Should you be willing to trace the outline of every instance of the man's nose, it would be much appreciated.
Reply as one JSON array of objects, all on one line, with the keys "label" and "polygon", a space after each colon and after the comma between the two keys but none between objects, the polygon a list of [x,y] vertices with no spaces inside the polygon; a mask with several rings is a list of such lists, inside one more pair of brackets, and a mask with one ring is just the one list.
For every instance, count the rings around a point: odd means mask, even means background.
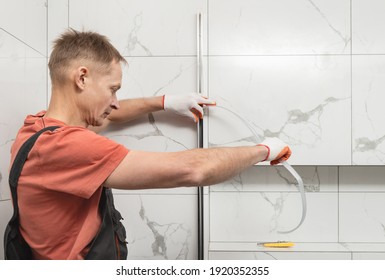
[{"label": "man's nose", "polygon": [[116,109],[116,110],[120,108],[119,102],[115,96],[113,100],[113,101],[110,106],[112,107],[110,108]]}]

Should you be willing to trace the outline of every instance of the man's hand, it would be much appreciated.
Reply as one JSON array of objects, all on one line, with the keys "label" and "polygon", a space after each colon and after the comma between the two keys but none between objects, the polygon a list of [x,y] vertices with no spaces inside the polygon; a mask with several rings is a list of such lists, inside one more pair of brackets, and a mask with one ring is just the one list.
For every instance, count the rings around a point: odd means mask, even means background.
[{"label": "man's hand", "polygon": [[267,158],[263,161],[270,161],[270,164],[273,165],[277,164],[281,161],[286,161],[291,155],[291,151],[288,145],[279,139],[274,137],[272,138],[267,138],[261,143],[257,145],[265,146],[268,150]]},{"label": "man's hand", "polygon": [[164,95],[163,100],[163,109],[166,111],[170,111],[180,115],[189,117],[191,119],[195,121],[193,122],[198,122],[199,118],[203,118],[203,111],[202,106],[215,106],[216,102],[208,99],[208,98],[196,93],[188,93],[190,94],[176,95]]}]

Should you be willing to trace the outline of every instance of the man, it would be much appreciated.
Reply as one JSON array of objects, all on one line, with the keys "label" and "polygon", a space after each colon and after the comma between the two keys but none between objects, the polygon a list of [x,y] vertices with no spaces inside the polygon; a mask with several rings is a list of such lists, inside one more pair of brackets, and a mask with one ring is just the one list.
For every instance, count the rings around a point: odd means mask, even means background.
[{"label": "man", "polygon": [[262,161],[267,160],[275,164],[280,160],[286,160],[291,153],[287,145],[275,138],[256,146],[229,148],[194,149],[180,152],[150,152],[129,150],[123,146],[90,130],[106,127],[110,122],[124,122],[146,113],[162,110],[169,110],[189,117],[196,121],[203,113],[201,106],[210,105],[214,102],[196,94],[191,94],[184,96],[165,96],[117,101],[116,93],[121,86],[122,74],[121,64],[126,61],[109,42],[107,38],[96,33],[69,30],[56,40],[49,62],[49,66],[52,83],[52,94],[48,109],[37,114],[28,116],[19,132],[11,150],[13,161],[22,144],[32,135],[47,126],[60,126],[53,131],[45,131],[39,138],[30,152],[21,174],[18,186],[18,197],[20,228],[21,234],[32,249],[33,259],[83,259],[87,257],[92,243],[103,223],[99,209],[105,188],[130,189],[165,188],[211,185],[229,179],[248,167]]}]

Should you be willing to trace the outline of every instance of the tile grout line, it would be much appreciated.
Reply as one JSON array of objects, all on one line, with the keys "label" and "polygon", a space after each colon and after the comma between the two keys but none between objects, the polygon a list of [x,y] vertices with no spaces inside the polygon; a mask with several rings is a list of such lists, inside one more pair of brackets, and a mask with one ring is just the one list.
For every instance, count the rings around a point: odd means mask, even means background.
[{"label": "tile grout line", "polygon": [[67,28],[71,27],[70,26],[69,21],[70,23],[70,0],[67,0],[67,8],[68,6],[67,13]]},{"label": "tile grout line", "polygon": [[340,167],[338,167],[337,170],[337,240],[339,244],[340,242]]},{"label": "tile grout line", "polygon": [[[218,58],[239,57],[320,57],[318,56],[327,57],[337,57],[339,56],[352,57],[352,54],[333,54],[327,53],[329,54],[318,53],[320,54],[208,54],[202,56],[207,58],[214,57]],[[191,57],[195,58],[197,56],[193,54],[167,54],[161,55],[162,54],[158,55],[123,55],[123,57],[128,58],[158,58],[167,57],[174,58],[183,57]],[[358,54],[354,54],[354,56],[385,56],[385,53],[360,53]]]},{"label": "tile grout line", "polygon": [[350,0],[350,41],[351,39],[350,48],[350,54],[351,52],[350,61],[350,73],[351,99],[351,125],[350,123],[351,129],[351,144],[350,142],[351,148],[351,165],[353,165],[353,118],[353,15],[352,0]]},{"label": "tile grout line", "polygon": [[[210,77],[209,73],[210,65],[210,52],[209,54],[210,44],[209,36],[210,30],[209,26],[210,27],[209,23],[210,19],[209,12],[210,12],[209,7],[209,1],[211,0],[207,0],[206,3],[207,16],[206,23],[206,43],[207,41],[206,48],[206,57],[207,71],[206,75],[207,77],[207,81],[206,85],[207,95],[209,98],[210,90],[209,92]],[[211,189],[212,188],[208,187],[208,194],[206,198],[207,206],[207,213],[206,217],[208,220],[207,225],[208,229],[207,238],[206,242],[207,246],[207,259],[210,259],[210,254],[211,232],[211,227],[210,218],[211,214],[210,199]],[[207,139],[206,139],[209,143],[210,131],[209,129],[210,125],[209,110],[208,109],[207,126]],[[207,144],[207,148],[208,147],[208,143]]]}]

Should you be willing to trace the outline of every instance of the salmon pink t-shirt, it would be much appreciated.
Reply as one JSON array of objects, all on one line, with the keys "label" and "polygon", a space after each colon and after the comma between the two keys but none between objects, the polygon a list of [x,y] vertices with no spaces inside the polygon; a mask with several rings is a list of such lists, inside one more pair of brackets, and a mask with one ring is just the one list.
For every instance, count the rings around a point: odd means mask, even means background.
[{"label": "salmon pink t-shirt", "polygon": [[11,149],[11,161],[12,163],[21,145],[36,132],[47,126],[61,126],[53,132],[47,131],[40,135],[32,149],[23,168],[18,184],[18,201],[21,233],[32,249],[33,254],[35,259],[84,259],[90,243],[97,233],[101,223],[98,208],[103,183],[129,152],[125,147],[107,138],[97,134],[83,127],[69,126],[58,120],[43,117],[46,112],[42,111],[36,115],[27,116]]}]

